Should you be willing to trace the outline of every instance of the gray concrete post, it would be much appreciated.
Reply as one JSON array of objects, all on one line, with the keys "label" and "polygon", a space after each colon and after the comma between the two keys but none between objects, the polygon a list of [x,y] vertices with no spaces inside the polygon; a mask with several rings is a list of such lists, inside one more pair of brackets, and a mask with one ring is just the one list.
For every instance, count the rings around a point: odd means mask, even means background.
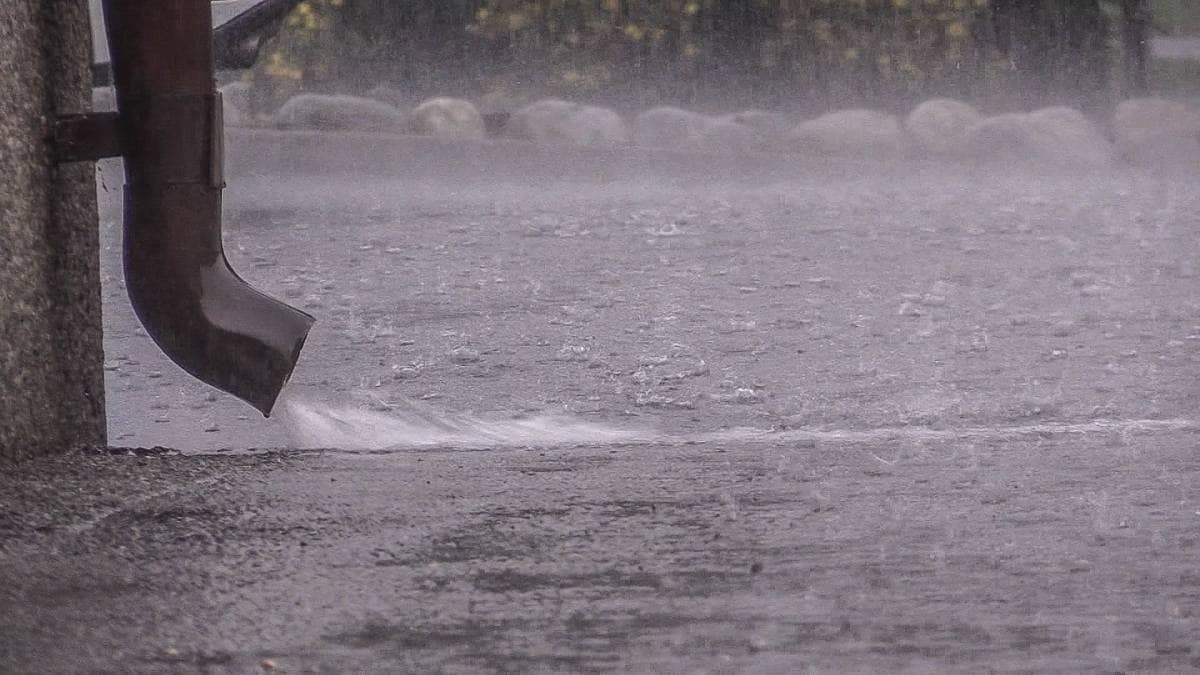
[{"label": "gray concrete post", "polygon": [[57,166],[51,162],[49,134],[57,114],[85,112],[90,106],[91,38],[86,0],[3,0],[0,4],[0,308],[0,463],[105,442],[103,351],[94,164],[87,162]]}]

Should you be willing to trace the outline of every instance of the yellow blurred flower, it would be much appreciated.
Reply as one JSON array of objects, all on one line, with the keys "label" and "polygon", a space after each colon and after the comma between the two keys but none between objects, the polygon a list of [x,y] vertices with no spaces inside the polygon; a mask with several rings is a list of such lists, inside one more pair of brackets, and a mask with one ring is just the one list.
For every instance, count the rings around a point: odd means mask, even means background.
[{"label": "yellow blurred flower", "polygon": [[819,19],[812,22],[812,31],[819,42],[826,44],[832,42],[832,28],[829,22],[823,19]]},{"label": "yellow blurred flower", "polygon": [[947,26],[945,30],[947,36],[956,39],[961,39],[967,36],[968,32],[966,25],[961,22],[954,22]]},{"label": "yellow blurred flower", "polygon": [[522,12],[513,12],[508,14],[506,23],[509,31],[517,31],[525,27],[529,22],[527,17]]},{"label": "yellow blurred flower", "polygon": [[270,55],[265,71],[269,76],[294,80],[301,80],[304,72],[290,64],[288,60],[284,54],[280,52],[274,52]]},{"label": "yellow blurred flower", "polygon": [[630,23],[625,26],[623,32],[630,40],[639,41],[644,37],[644,31],[637,25]]}]

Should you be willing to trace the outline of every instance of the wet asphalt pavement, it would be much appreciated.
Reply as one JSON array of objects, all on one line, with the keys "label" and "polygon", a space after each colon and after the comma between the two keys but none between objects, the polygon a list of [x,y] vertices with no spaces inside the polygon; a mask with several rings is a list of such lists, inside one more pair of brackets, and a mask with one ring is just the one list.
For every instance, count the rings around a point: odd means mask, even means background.
[{"label": "wet asphalt pavement", "polygon": [[[293,385],[295,395],[357,406],[384,416],[414,400],[431,409],[503,420],[552,413],[618,429],[652,430],[645,442],[609,445],[583,436],[551,447],[409,449],[400,437],[391,451],[243,451],[287,446],[286,425],[185,379],[140,333],[120,289],[113,167],[104,172],[107,365],[111,444],[186,451],[77,455],[26,465],[0,481],[0,670],[19,672],[422,672],[531,671],[744,672],[957,670],[1179,671],[1200,669],[1200,500],[1194,407],[1200,359],[1199,196],[1191,178],[1122,171],[1095,177],[909,165],[816,165],[772,159],[514,155],[514,146],[428,148],[370,140],[249,135],[233,145],[226,242],[232,265],[256,285],[319,316]],[[328,176],[327,165],[360,172]]]}]

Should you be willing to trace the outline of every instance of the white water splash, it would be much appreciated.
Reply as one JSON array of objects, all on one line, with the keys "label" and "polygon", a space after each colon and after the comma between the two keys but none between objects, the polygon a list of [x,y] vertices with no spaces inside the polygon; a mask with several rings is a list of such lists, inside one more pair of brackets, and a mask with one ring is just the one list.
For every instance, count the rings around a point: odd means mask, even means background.
[{"label": "white water splash", "polygon": [[329,405],[293,399],[282,401],[282,417],[293,449],[332,449],[359,451],[446,448],[466,449],[608,445],[648,442],[657,436],[650,433],[617,429],[560,415],[541,415],[524,418],[489,419],[462,413],[447,413],[414,401],[405,401],[384,412],[345,405]]},{"label": "white water splash", "polygon": [[332,405],[289,398],[282,402],[282,417],[294,449],[334,449],[351,452],[426,449],[479,449],[541,447],[591,447],[625,445],[745,444],[764,445],[841,445],[897,441],[980,440],[1018,440],[1024,438],[1100,434],[1149,434],[1200,430],[1200,424],[1186,419],[1095,419],[1076,422],[1050,422],[1026,425],[935,428],[910,426],[863,429],[805,429],[771,430],[744,427],[682,435],[669,435],[648,430],[620,429],[560,415],[541,415],[525,418],[489,419],[461,413],[448,413],[414,401],[407,401],[382,412],[349,405]]}]

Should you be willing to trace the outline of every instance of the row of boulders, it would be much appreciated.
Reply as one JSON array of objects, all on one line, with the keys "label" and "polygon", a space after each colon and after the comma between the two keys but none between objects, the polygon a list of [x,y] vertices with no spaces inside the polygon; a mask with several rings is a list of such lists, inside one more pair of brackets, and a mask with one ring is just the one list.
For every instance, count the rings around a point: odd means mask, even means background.
[{"label": "row of boulders", "polygon": [[1123,157],[1137,163],[1146,164],[1168,160],[1195,165],[1200,163],[1200,109],[1181,102],[1157,98],[1145,98],[1126,101],[1118,105],[1112,120],[1117,149]]},{"label": "row of boulders", "polygon": [[608,146],[627,144],[630,139],[626,124],[617,113],[605,108],[574,103],[548,98],[525,107],[509,117],[502,130],[503,135],[541,143],[564,143],[585,146]]},{"label": "row of boulders", "polygon": [[483,139],[485,133],[483,118],[475,107],[466,100],[451,98],[436,98],[426,101],[407,114],[386,103],[366,98],[338,95],[303,94],[290,99],[276,112],[271,121],[273,126],[283,129],[301,129],[406,133],[467,140]]},{"label": "row of boulders", "polygon": [[[535,102],[507,115],[487,121],[469,100],[445,97],[427,100],[406,114],[392,104],[362,96],[304,94],[287,101],[268,121],[276,128],[407,133],[452,139],[480,139],[489,133],[538,143],[599,147],[640,146],[671,150],[731,153],[788,150],[814,155],[874,158],[925,156],[972,161],[1013,160],[1067,167],[1104,167],[1123,159],[1143,163],[1178,160],[1200,164],[1200,110],[1184,103],[1154,98],[1127,100],[1116,107],[1108,134],[1079,111],[1062,106],[1027,112],[984,116],[969,104],[949,99],[934,99],[921,104],[902,119],[886,113],[863,109],[840,110],[795,124],[782,115],[756,110],[714,117],[665,105],[641,112],[630,121],[606,108],[552,99]],[[238,124],[242,90],[225,88],[227,124]]]},{"label": "row of boulders", "polygon": [[1098,127],[1078,111],[1065,107],[1053,107],[1026,113],[1009,113],[985,118],[961,102],[940,99],[923,103],[906,118],[905,127],[919,147],[933,155],[1001,160],[1024,160],[1066,166],[1100,167],[1112,164],[1117,156],[1113,146]]}]

